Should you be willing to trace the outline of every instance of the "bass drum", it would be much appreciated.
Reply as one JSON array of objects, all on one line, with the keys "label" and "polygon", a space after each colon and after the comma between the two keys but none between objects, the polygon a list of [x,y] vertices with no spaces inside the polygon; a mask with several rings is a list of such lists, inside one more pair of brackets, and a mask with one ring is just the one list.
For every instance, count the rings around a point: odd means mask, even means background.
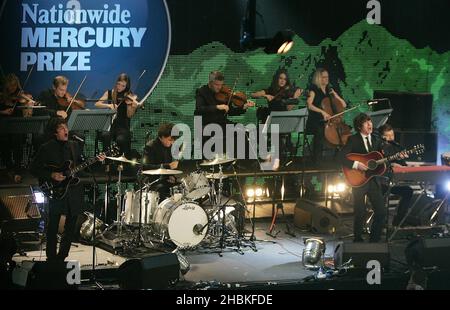
[{"label": "bass drum", "polygon": [[180,201],[176,201],[172,198],[168,198],[159,204],[154,214],[153,221],[153,226],[155,235],[159,236],[163,241],[168,240],[172,241],[177,246],[181,249],[196,247],[205,237],[209,227],[205,227],[208,223],[208,217],[204,209],[194,202]]}]

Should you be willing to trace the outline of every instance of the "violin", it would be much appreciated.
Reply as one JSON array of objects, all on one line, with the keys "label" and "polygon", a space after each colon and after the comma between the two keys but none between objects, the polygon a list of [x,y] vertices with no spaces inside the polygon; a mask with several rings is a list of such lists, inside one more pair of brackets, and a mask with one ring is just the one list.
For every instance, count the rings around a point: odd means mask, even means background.
[{"label": "violin", "polygon": [[224,104],[229,105],[231,104],[236,107],[241,108],[246,104],[248,100],[246,95],[242,92],[233,92],[231,88],[225,85],[224,85],[219,92],[215,94],[215,98],[220,104]]},{"label": "violin", "polygon": [[[15,109],[18,105],[24,107],[31,107],[37,105],[37,102],[33,100],[33,96],[31,94],[27,93],[22,90],[20,90],[14,95],[10,95],[6,100],[7,105],[13,109]],[[32,113],[33,109],[22,108],[23,117],[31,117],[33,112]]]},{"label": "violin", "polygon": [[57,96],[57,100],[59,105],[62,107],[68,108],[71,105],[72,110],[77,110],[84,109],[85,107],[85,100],[75,99],[69,94],[71,93],[66,92],[64,96],[60,97]]}]

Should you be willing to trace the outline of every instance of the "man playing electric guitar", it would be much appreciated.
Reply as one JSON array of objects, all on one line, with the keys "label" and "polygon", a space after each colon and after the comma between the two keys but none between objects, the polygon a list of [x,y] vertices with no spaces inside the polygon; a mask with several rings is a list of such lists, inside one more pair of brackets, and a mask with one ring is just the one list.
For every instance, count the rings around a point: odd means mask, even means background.
[{"label": "man playing electric guitar", "polygon": [[[384,221],[385,223],[386,211],[384,205],[384,199],[382,193],[381,183],[375,178],[371,178],[365,185],[353,188],[354,208],[354,242],[364,242],[362,236],[364,223],[366,216],[366,209],[365,196],[369,198],[374,212],[374,216],[371,229],[370,242],[380,242]],[[348,142],[341,151],[339,155],[341,163],[345,167],[362,171],[367,171],[368,167],[364,164],[360,162],[347,159],[347,155],[351,153],[362,154],[367,154],[374,151],[382,152],[382,141],[372,134],[373,128],[372,119],[367,115],[361,112],[353,121],[354,127],[357,133],[349,137]]]},{"label": "man playing electric guitar", "polygon": [[[46,253],[48,261],[63,261],[68,256],[75,231],[75,227],[77,216],[82,212],[83,196],[84,198],[83,187],[80,183],[73,186],[68,187],[67,194],[61,199],[50,198],[49,203],[48,220],[46,234]],[[45,182],[63,182],[67,177],[61,172],[54,172],[53,167],[61,167],[66,161],[71,160],[76,165],[82,162],[82,155],[78,143],[68,140],[68,128],[65,120],[61,118],[55,118],[49,125],[49,132],[53,133],[55,138],[44,144],[40,148],[31,166],[31,171],[33,175],[39,179],[40,183]],[[64,231],[59,249],[59,253],[57,253],[57,236],[59,223],[61,215],[66,216]],[[104,155],[100,155],[98,160],[104,160]]]}]

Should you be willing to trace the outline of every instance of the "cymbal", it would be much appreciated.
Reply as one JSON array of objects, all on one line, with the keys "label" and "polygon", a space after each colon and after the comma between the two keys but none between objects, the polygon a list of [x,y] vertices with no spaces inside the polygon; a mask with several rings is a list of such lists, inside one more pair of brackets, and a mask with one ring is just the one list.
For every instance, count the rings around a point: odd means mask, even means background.
[{"label": "cymbal", "polygon": [[224,158],[220,158],[221,157],[217,158],[213,159],[215,160],[205,161],[200,164],[200,166],[210,166],[221,165],[233,162],[236,160],[234,159]]},{"label": "cymbal", "polygon": [[[219,180],[221,176],[220,173],[213,173],[215,174],[210,173],[212,174],[208,174],[205,176],[209,179]],[[222,174],[222,179],[228,178],[229,177]]]},{"label": "cymbal", "polygon": [[123,156],[119,156],[121,157],[105,157],[108,159],[115,161],[126,163],[135,164],[139,164],[139,162],[130,160]]},{"label": "cymbal", "polygon": [[148,170],[142,171],[142,174],[149,175],[175,175],[182,174],[183,172],[179,170],[175,170],[169,169],[160,168],[158,169],[152,170]]}]

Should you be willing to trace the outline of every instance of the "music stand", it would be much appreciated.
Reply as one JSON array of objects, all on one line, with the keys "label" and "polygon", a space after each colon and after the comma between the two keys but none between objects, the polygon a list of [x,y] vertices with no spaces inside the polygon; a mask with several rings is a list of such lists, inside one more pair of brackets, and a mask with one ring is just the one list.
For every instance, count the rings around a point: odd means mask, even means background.
[{"label": "music stand", "polygon": [[31,117],[5,117],[1,118],[0,125],[0,132],[10,134],[26,134],[30,133],[35,134],[40,134],[44,133],[45,128],[50,118],[49,116],[35,116]]},{"label": "music stand", "polygon": [[262,132],[265,134],[270,133],[271,125],[278,125],[278,133],[282,134],[295,133],[303,133],[306,123],[306,119],[308,115],[308,111],[307,107],[302,109],[289,111],[275,111],[270,114],[267,119]]},{"label": "music stand", "polygon": [[107,109],[85,110],[73,110],[68,121],[68,127],[69,131],[93,131],[97,130],[104,131],[109,131],[112,122],[112,118],[117,112]]},{"label": "music stand", "polygon": [[[306,108],[290,111],[278,111],[272,112],[267,119],[262,132],[265,134],[271,133],[271,125],[277,125],[278,129],[277,133],[280,134],[304,133],[306,124],[306,120],[308,115],[308,109]],[[275,210],[275,203],[273,203],[273,214],[272,223],[267,234],[273,237],[277,237],[271,233],[275,227],[275,223],[278,212],[281,208],[282,215],[285,221],[286,225],[286,233],[292,236],[296,236],[291,230],[289,224],[286,219],[282,202],[278,203]],[[276,186],[276,182],[274,182],[274,190],[275,192]],[[302,177],[302,184],[303,180],[304,170],[303,168]],[[282,179],[282,185],[284,185],[284,179]],[[274,192],[271,198],[274,200]],[[303,147],[304,149],[304,142]]]},{"label": "music stand", "polygon": [[385,125],[391,115],[393,111],[393,109],[386,109],[378,111],[374,112],[368,112],[367,115],[371,117],[374,128],[378,129],[379,128],[384,125]]}]

